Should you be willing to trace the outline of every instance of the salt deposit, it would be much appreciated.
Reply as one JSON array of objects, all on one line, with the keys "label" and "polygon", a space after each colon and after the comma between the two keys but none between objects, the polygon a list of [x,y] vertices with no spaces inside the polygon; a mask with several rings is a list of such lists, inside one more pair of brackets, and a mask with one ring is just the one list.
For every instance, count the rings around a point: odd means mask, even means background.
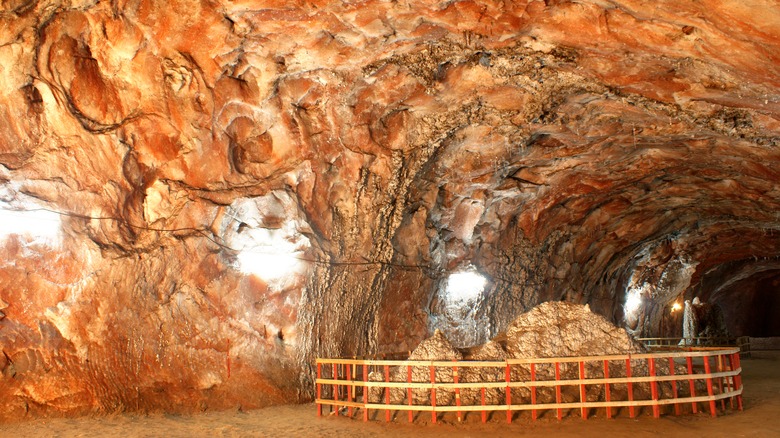
[{"label": "salt deposit", "polygon": [[[510,324],[506,333],[480,346],[472,348],[466,355],[465,360],[503,362],[507,359],[577,357],[636,354],[645,353],[647,349],[625,330],[612,324],[603,317],[590,311],[589,306],[563,302],[546,302],[519,316]],[[462,360],[465,356],[452,345],[442,332],[436,330],[433,336],[423,341],[409,356],[409,360],[454,361]],[[505,381],[505,365],[493,367],[459,367],[459,382],[468,383]],[[478,405],[482,403],[482,390],[477,388],[462,388],[460,392],[462,405]],[[506,393],[504,388],[485,388],[485,405],[504,404]],[[555,381],[555,367],[550,364],[537,364],[535,368],[535,381]],[[512,381],[531,381],[530,364],[511,365],[510,374]],[[575,363],[560,363],[559,379],[579,379],[579,364]],[[536,388],[536,403],[555,403],[555,387],[549,386]],[[417,383],[430,383],[430,368],[426,366],[412,366],[411,381]],[[562,385],[561,390],[561,402],[580,401],[579,385]],[[584,371],[586,378],[604,378],[603,362],[585,362]],[[431,405],[431,389],[412,389],[412,403],[416,405]],[[632,376],[649,376],[648,362],[642,359],[630,360]],[[452,367],[436,367],[435,373],[436,383],[454,383]],[[530,402],[531,392],[530,388],[513,388],[511,395],[513,404]],[[389,380],[393,382],[407,382],[409,370],[407,366],[391,367]],[[603,385],[587,385],[585,394],[587,401],[604,400]],[[454,405],[454,391],[439,389],[436,393],[436,405]],[[390,393],[390,404],[408,403],[406,388],[391,388]],[[625,377],[625,361],[609,361],[610,377]],[[633,388],[636,398],[647,398],[650,389],[648,383],[635,383]],[[613,384],[612,389],[613,399],[627,398],[626,384]],[[384,402],[384,391],[379,388],[371,388],[368,393],[372,402]],[[656,361],[656,368],[659,374],[668,374],[668,362]],[[384,373],[375,371],[369,374],[370,381],[384,381]],[[669,384],[661,384],[659,389],[663,392],[671,391]],[[678,366],[674,373],[686,373],[684,367]],[[682,394],[686,388],[680,388]]]},{"label": "salt deposit", "polygon": [[[424,360],[455,361],[463,359],[462,355],[438,329],[430,338],[423,340],[409,356],[409,360]],[[426,367],[412,367],[412,382],[430,382],[430,370]],[[436,367],[435,376],[437,382],[450,383],[454,382],[453,372],[451,368]],[[430,391],[425,389],[412,390],[413,404],[430,404]],[[454,392],[439,390],[436,394],[436,405],[450,405],[454,400]],[[407,376],[407,370],[398,368],[393,375],[393,381],[405,381]],[[391,397],[398,397],[397,393],[404,390],[391,391]]]},{"label": "salt deposit", "polygon": [[[431,337],[422,341],[409,355],[409,360],[424,361],[422,360],[453,361],[461,360],[463,356],[440,331],[436,330]],[[411,381],[417,383],[430,382],[430,371],[429,367],[415,366],[411,368]],[[431,404],[430,389],[413,389],[412,394],[413,405],[427,405]],[[453,369],[449,368],[436,367],[435,376],[437,382],[454,383]],[[404,382],[408,380],[408,367],[393,367],[390,374],[390,381],[397,382]],[[407,389],[392,388],[390,392],[390,404],[397,404],[405,402],[407,394]],[[436,405],[450,405],[454,400],[454,392],[439,390],[436,394]],[[373,402],[379,402],[382,398],[382,390],[373,387],[369,392],[369,396]],[[382,373],[372,371],[369,375],[369,380],[374,381],[384,380]]]},{"label": "salt deposit", "polygon": [[[504,371],[503,367],[491,368],[479,368],[463,367],[461,373],[462,377],[459,381],[472,383],[477,382],[495,382],[505,380]],[[480,361],[505,361],[507,354],[503,348],[498,342],[491,340],[479,347],[472,353],[466,357],[467,360]],[[461,400],[463,404],[472,405],[481,404],[481,390],[465,388],[461,390]],[[503,403],[505,396],[505,390],[500,388],[490,388],[485,390],[485,404],[498,404]]]},{"label": "salt deposit", "polygon": [[512,358],[534,358],[561,357],[644,353],[645,349],[642,344],[631,337],[626,330],[614,325],[601,316],[590,311],[589,306],[563,302],[546,302],[519,316],[510,325],[507,331],[507,351]]}]

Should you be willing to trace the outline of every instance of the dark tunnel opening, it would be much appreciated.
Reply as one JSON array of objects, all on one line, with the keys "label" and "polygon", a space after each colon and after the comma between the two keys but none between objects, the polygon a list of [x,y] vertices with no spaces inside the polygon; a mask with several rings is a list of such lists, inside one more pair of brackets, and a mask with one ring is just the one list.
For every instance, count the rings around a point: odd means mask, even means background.
[{"label": "dark tunnel opening", "polygon": [[729,332],[732,336],[773,337],[780,336],[780,310],[780,269],[764,271],[733,283],[713,296],[711,301],[722,309]]}]

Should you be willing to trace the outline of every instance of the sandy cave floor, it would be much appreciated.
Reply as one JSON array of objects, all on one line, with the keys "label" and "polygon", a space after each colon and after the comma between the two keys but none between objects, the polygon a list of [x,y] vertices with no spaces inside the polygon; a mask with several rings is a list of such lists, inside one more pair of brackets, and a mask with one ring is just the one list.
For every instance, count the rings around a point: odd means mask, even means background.
[{"label": "sandy cave floor", "polygon": [[368,437],[375,436],[398,437],[479,437],[530,436],[629,437],[633,438],[662,436],[709,437],[780,437],[780,351],[754,352],[752,358],[743,361],[744,390],[744,412],[728,412],[714,419],[705,414],[676,417],[667,415],[656,421],[646,409],[639,418],[632,420],[623,412],[615,419],[607,420],[602,409],[585,422],[573,411],[559,423],[550,412],[534,423],[526,415],[517,417],[511,425],[506,424],[503,413],[495,415],[487,424],[481,424],[477,413],[462,424],[453,424],[453,418],[443,418],[436,424],[427,424],[431,418],[426,415],[415,424],[407,424],[405,415],[394,422],[371,421],[367,423],[358,420],[332,416],[316,417],[316,409],[314,404],[280,406],[245,412],[231,411],[188,416],[159,415],[137,416],[126,414],[110,416],[63,419],[42,419],[23,423],[0,425],[0,437],[214,437]]}]

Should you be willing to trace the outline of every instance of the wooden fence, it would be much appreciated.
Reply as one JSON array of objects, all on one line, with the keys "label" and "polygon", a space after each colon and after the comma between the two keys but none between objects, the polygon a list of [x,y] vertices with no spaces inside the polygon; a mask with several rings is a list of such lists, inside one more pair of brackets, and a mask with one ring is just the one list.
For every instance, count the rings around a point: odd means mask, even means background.
[{"label": "wooden fence", "polygon": [[455,413],[459,422],[467,412],[479,412],[483,422],[487,421],[487,412],[505,410],[507,422],[511,422],[517,411],[530,411],[533,421],[546,412],[554,412],[560,421],[565,411],[577,411],[584,420],[595,410],[604,409],[607,418],[627,413],[633,419],[642,408],[651,409],[655,419],[668,410],[677,415],[687,412],[697,413],[702,406],[714,417],[727,407],[742,410],[742,387],[739,348],[688,348],[684,351],[667,351],[643,354],[527,359],[509,359],[502,361],[431,361],[318,358],[316,362],[317,416],[323,415],[323,407],[328,407],[331,415],[345,415],[352,417],[361,412],[365,422],[373,411],[375,417],[384,410],[386,421],[391,421],[393,413],[408,412],[408,421],[414,421],[415,412],[430,411],[434,423],[441,413]]},{"label": "wooden fence", "polygon": [[739,337],[695,337],[691,338],[669,337],[658,337],[638,338],[637,340],[645,345],[648,349],[653,350],[665,349],[691,346],[722,347],[735,347],[739,348],[741,357],[751,357],[751,344],[750,337],[744,336]]}]

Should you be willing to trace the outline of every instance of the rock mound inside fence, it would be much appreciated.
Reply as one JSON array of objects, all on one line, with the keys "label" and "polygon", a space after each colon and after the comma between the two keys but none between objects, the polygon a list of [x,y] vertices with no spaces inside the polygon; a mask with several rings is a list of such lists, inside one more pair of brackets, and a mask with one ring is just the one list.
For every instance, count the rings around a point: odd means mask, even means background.
[{"label": "rock mound inside fence", "polygon": [[[455,348],[441,331],[435,330],[433,336],[422,341],[409,355],[409,360],[455,361],[463,359],[462,353]],[[411,371],[411,381],[415,383],[427,383],[431,381],[430,367],[412,366]],[[430,389],[412,389],[412,402],[416,405],[431,405]],[[438,383],[454,383],[453,369],[437,367],[435,371],[435,378]],[[390,374],[390,382],[408,382],[409,367],[394,367]],[[452,404],[454,397],[454,391],[439,390],[436,394],[436,405],[447,405]],[[404,389],[393,388],[390,392],[390,404],[398,404],[407,400],[408,391]],[[369,391],[369,395],[373,402],[377,402],[383,399],[384,394],[379,390]],[[371,373],[368,380],[377,381],[383,380],[381,373]]]},{"label": "rock mound inside fence", "polygon": [[[623,328],[615,326],[603,317],[590,311],[590,306],[564,302],[546,302],[519,316],[511,323],[506,332],[506,351],[510,358],[534,358],[579,357],[636,354],[647,352],[646,348]],[[604,378],[605,374],[603,362],[585,361],[582,371],[586,378]],[[560,363],[559,374],[560,379],[577,379],[580,375],[579,362]],[[553,365],[536,365],[535,380],[555,380],[555,370]],[[646,360],[630,360],[632,376],[638,377],[649,376],[649,368]],[[626,377],[626,366],[624,361],[608,361],[609,377]],[[587,385],[586,401],[604,400],[604,387],[600,385]],[[537,402],[542,403],[555,401],[554,387],[539,387],[537,391]],[[511,371],[513,380],[530,380],[530,365],[514,366]],[[579,401],[580,395],[575,386],[563,386],[561,396],[563,402]],[[526,402],[530,399],[531,390],[519,387],[511,392],[514,400]],[[638,399],[648,396],[650,388],[648,383],[634,384],[634,394]],[[612,385],[613,400],[627,396],[627,387],[623,384]],[[657,361],[656,366],[658,374],[669,374],[669,361]],[[671,393],[670,384],[661,384],[658,389],[664,393]],[[685,367],[675,366],[675,374],[686,373]]]},{"label": "rock mound inside fence", "polygon": [[511,358],[541,358],[644,353],[646,348],[637,341],[624,329],[614,325],[601,316],[590,311],[589,306],[563,302],[545,302],[516,318],[509,326],[506,333],[506,347]]},{"label": "rock mound inside fence", "polygon": [[[519,316],[512,322],[505,333],[480,346],[471,348],[465,358],[472,361],[493,361],[502,362],[509,358],[560,358],[634,354],[645,353],[646,349],[624,329],[614,325],[601,316],[590,311],[589,306],[563,302],[546,302]],[[433,336],[423,341],[409,356],[410,360],[456,361],[465,356],[437,329]],[[459,383],[505,382],[506,363],[493,367],[458,367]],[[463,388],[459,391],[463,405],[493,405],[506,403],[505,387],[484,388],[484,402],[481,388]],[[555,366],[550,364],[537,364],[534,368],[534,381],[555,381]],[[575,379],[580,377],[579,361],[560,364],[558,372],[560,380]],[[602,378],[606,376],[602,361],[585,361],[583,369],[586,378]],[[554,403],[557,397],[554,386],[538,386],[535,393],[536,403]],[[511,381],[531,381],[530,364],[517,364],[510,367]],[[412,405],[431,405],[431,389],[411,389]],[[428,384],[431,376],[429,367],[413,366],[411,370],[411,382]],[[531,403],[531,390],[526,387],[512,389],[511,396],[512,404]],[[580,401],[579,386],[562,385],[561,402]],[[393,382],[408,382],[409,367],[401,366],[390,368],[389,380]],[[390,404],[408,403],[409,389],[393,388],[389,390]],[[455,391],[440,389],[436,391],[436,405],[454,405]],[[442,383],[454,383],[453,369],[449,367],[436,367],[435,372],[436,381]],[[630,361],[633,377],[649,376],[647,361],[642,359]],[[625,361],[609,361],[608,366],[609,377],[626,377]],[[604,385],[587,385],[586,401],[604,400]],[[614,383],[611,390],[612,400],[627,400],[627,385]],[[633,389],[635,397],[644,398],[649,395],[649,383],[635,383]],[[386,394],[381,388],[370,388],[369,393],[372,403],[385,402]],[[369,374],[370,381],[385,381],[384,372],[376,371]],[[668,362],[660,362],[656,364],[658,374],[668,374]],[[675,374],[686,373],[685,368],[676,367]],[[664,384],[659,389],[663,392],[671,391]]]},{"label": "rock mound inside fence", "polygon": [[[460,381],[469,383],[486,382],[498,382],[505,381],[505,367],[482,367],[478,368],[462,367],[460,373],[462,377]],[[465,359],[471,361],[505,361],[508,357],[506,352],[499,342],[491,340],[473,350]],[[470,405],[478,405],[482,404],[482,390],[473,388],[463,388],[461,391],[461,399],[463,404]],[[500,388],[486,388],[484,392],[484,404],[489,405],[500,404],[505,401],[505,390]]]},{"label": "rock mound inside fence", "polygon": [[[462,360],[462,353],[453,347],[450,342],[442,332],[435,330],[434,335],[422,341],[410,354],[409,360],[426,360],[449,361]],[[430,382],[430,369],[426,367],[412,367],[412,382]],[[437,382],[450,383],[454,382],[453,369],[440,367],[435,369],[435,377]],[[425,389],[416,389],[412,391],[413,404],[430,404],[430,391]],[[436,405],[451,405],[455,397],[453,391],[438,390],[436,394]],[[397,381],[403,381],[409,370],[397,369]]]},{"label": "rock mound inside fence", "polygon": [[451,343],[441,331],[437,329],[431,337],[422,341],[409,355],[409,360],[437,360],[441,361],[448,360],[461,360],[463,357],[462,353],[453,347]]},{"label": "rock mound inside fence", "polygon": [[[506,332],[506,348],[508,356],[512,358],[543,358],[576,357],[606,355],[619,355],[645,352],[644,345],[634,340],[626,330],[614,325],[601,316],[590,311],[590,306],[564,302],[545,302],[527,312],[520,315],[510,324]],[[575,363],[561,363],[558,371],[560,379],[579,379],[579,364]],[[536,364],[534,380],[555,380],[555,367],[550,364]],[[554,402],[556,398],[554,387],[550,386],[536,388],[537,403],[545,403]],[[531,380],[530,365],[518,365],[511,368],[512,381]],[[561,393],[561,401],[566,402],[578,401],[580,394],[576,388],[563,386]],[[531,390],[527,388],[516,388],[512,390],[513,402],[528,402],[531,397]],[[598,364],[586,363],[585,373],[587,377],[604,377],[603,367]],[[602,398],[600,386],[590,386],[586,395],[589,402]],[[621,365],[616,363],[610,366],[611,376],[625,374]]]}]

